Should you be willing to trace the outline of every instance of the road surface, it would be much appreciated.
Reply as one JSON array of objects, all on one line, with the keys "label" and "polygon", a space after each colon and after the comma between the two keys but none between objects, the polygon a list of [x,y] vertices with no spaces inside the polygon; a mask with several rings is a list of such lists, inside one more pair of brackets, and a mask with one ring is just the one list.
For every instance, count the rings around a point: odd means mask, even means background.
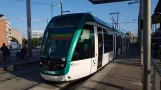
[{"label": "road surface", "polygon": [[30,65],[24,68],[17,70],[9,72],[1,73],[0,76],[0,86],[1,90],[72,90],[78,86],[82,83],[87,79],[90,77],[87,77],[83,79],[76,81],[64,83],[60,84],[52,82],[48,82],[43,80],[42,79],[39,73],[39,65],[37,62],[36,64]]}]

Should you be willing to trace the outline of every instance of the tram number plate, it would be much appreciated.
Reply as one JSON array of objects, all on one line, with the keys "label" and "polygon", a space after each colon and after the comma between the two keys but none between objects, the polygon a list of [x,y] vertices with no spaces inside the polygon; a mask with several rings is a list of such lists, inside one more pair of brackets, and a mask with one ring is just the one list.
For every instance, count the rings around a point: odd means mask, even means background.
[{"label": "tram number plate", "polygon": [[53,71],[46,71],[46,72],[51,74],[55,74],[55,72]]}]

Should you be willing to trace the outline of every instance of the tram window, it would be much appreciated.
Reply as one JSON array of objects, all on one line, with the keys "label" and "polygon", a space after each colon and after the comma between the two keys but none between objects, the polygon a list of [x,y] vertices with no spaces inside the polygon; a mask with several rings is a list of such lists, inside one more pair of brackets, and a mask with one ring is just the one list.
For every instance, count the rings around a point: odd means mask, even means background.
[{"label": "tram window", "polygon": [[120,35],[118,36],[119,42],[119,48],[121,48],[121,36]]},{"label": "tram window", "polygon": [[106,31],[105,30],[104,37],[104,53],[105,53],[109,52],[113,50],[113,35],[112,31],[108,31],[110,30]]},{"label": "tram window", "polygon": [[116,47],[119,48],[119,42],[120,44],[119,36],[120,35],[116,34]]},{"label": "tram window", "polygon": [[124,37],[124,48],[126,45],[126,37]]},{"label": "tram window", "polygon": [[123,46],[123,39],[124,38],[120,37],[121,43],[120,45],[122,49]]},{"label": "tram window", "polygon": [[70,28],[69,31],[67,28],[55,29],[51,28],[47,28],[47,30],[44,36],[45,36],[43,42],[42,46],[42,50],[41,55],[46,56],[51,56],[58,59],[61,58],[65,58],[67,56],[70,45],[72,38],[73,34],[75,30],[74,28]]},{"label": "tram window", "polygon": [[92,25],[85,25],[85,26],[80,37],[76,47],[73,55],[73,59],[72,60],[74,61],[84,59],[90,58],[94,57],[95,50],[94,47],[95,49],[94,45],[95,46],[94,42],[95,44],[94,39],[94,29]]}]

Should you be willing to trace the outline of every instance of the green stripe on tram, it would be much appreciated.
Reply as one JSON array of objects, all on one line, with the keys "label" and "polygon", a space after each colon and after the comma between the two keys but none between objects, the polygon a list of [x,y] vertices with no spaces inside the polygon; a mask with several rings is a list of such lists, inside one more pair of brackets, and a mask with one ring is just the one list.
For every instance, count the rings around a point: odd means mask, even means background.
[{"label": "green stripe on tram", "polygon": [[75,32],[70,46],[69,51],[67,58],[67,63],[64,74],[67,74],[69,72],[71,60],[72,60],[73,54],[75,49],[80,36],[83,28],[85,24],[86,20],[88,14],[85,14],[82,18],[78,26],[77,27]]}]

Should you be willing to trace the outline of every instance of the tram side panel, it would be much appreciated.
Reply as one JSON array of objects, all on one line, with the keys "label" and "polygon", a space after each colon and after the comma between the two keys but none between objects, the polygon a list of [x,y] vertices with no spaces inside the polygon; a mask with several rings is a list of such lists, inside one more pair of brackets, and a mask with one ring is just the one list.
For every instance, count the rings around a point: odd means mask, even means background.
[{"label": "tram side panel", "polygon": [[95,47],[94,45],[95,49],[94,52],[95,56],[94,54],[95,58],[94,56],[93,60],[91,60],[91,74],[97,71],[98,61],[98,37],[97,26],[94,26],[94,39]]},{"label": "tram side panel", "polygon": [[103,65],[107,64],[108,63],[112,60],[113,60],[114,56],[113,57],[114,53],[114,43],[113,39],[114,41],[113,34],[112,30],[108,29],[103,31],[107,34],[104,35],[104,48],[103,61]]},{"label": "tram side panel", "polygon": [[[71,63],[70,68],[70,69],[67,75],[65,75],[66,82],[67,81],[73,80],[77,79],[87,76],[91,74],[91,72],[95,72],[96,70],[96,64],[95,60],[96,60],[94,51],[96,42],[95,44],[94,33],[94,29],[92,25],[86,25],[83,30],[81,34],[81,36],[80,36],[75,49]],[[92,70],[91,68],[92,66]]]},{"label": "tram side panel", "polygon": [[119,47],[118,52],[119,54],[118,55],[122,54],[121,53],[121,41],[122,43],[121,39],[121,35],[119,33]]},{"label": "tram side panel", "polygon": [[103,59],[103,66],[107,64],[109,61],[110,63],[110,54],[111,53],[107,52],[107,50],[109,46],[108,45],[108,40],[107,42],[108,39],[107,38],[109,37],[109,33],[108,33],[107,29],[105,29],[103,30],[104,34],[103,33],[104,41],[104,46]]}]

